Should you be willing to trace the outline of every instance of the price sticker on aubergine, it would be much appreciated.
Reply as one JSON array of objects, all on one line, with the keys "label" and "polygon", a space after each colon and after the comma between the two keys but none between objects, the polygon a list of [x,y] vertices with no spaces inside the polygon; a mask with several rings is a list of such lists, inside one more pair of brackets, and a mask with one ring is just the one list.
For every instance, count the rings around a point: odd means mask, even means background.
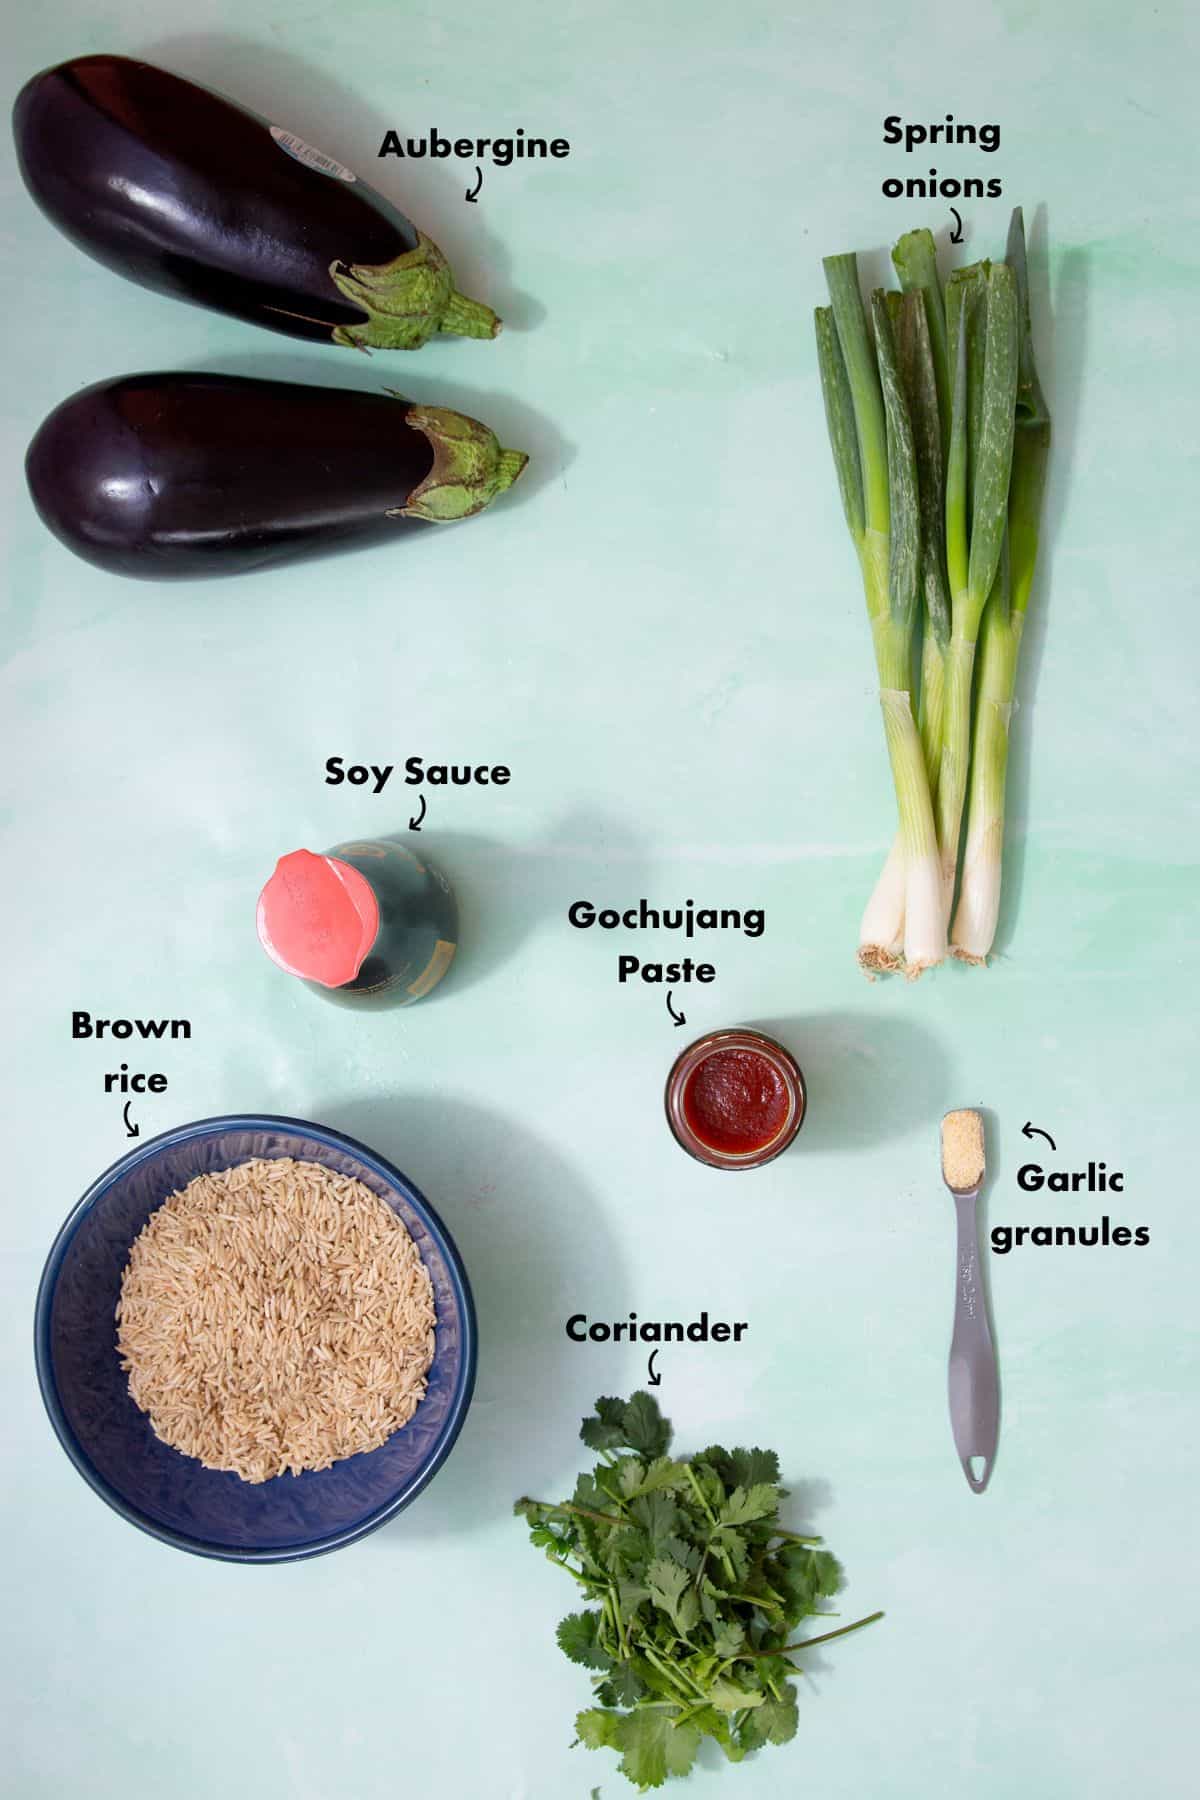
[{"label": "price sticker on aubergine", "polygon": [[270,135],[283,151],[296,161],[318,172],[349,183],[355,183],[357,178],[353,171],[310,145],[296,135],[272,123],[270,127]]}]

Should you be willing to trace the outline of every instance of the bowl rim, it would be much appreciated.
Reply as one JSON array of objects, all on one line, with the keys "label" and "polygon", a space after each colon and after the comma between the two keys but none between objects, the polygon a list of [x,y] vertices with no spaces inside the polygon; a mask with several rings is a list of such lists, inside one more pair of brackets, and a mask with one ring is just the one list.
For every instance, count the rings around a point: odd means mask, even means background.
[{"label": "bowl rim", "polygon": [[[41,1398],[60,1444],[82,1478],[115,1512],[143,1532],[175,1548],[211,1559],[239,1563],[277,1563],[303,1560],[341,1548],[373,1532],[408,1506],[433,1479],[454,1446],[472,1399],[476,1373],[478,1337],[473,1297],[461,1256],[435,1208],[396,1166],[355,1138],[332,1127],[289,1116],[254,1113],[215,1116],[179,1126],[145,1141],[115,1161],[91,1184],[69,1212],[51,1246],[39,1282],[34,1315],[35,1362]],[[67,1420],[54,1375],[50,1328],[53,1300],[65,1255],[81,1222],[123,1175],[163,1147],[236,1130],[263,1129],[297,1131],[353,1156],[401,1192],[420,1217],[442,1255],[461,1316],[461,1350],[454,1391],[440,1437],[429,1460],[394,1497],[355,1525],[301,1547],[239,1548],[190,1537],[152,1519],[133,1506],[97,1472]]]}]

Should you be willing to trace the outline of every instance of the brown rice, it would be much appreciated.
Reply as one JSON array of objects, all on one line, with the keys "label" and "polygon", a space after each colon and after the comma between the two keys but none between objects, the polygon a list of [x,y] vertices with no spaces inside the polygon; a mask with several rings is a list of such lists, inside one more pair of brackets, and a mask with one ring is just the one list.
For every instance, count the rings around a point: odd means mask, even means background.
[{"label": "brown rice", "polygon": [[435,1312],[431,1281],[403,1220],[363,1184],[306,1161],[258,1159],[196,1178],[157,1207],[132,1246],[116,1313],[118,1349],[131,1395],[160,1439],[211,1469],[231,1471],[255,1484],[284,1473],[328,1468],[334,1461],[376,1448],[411,1418],[423,1396],[435,1341]]}]

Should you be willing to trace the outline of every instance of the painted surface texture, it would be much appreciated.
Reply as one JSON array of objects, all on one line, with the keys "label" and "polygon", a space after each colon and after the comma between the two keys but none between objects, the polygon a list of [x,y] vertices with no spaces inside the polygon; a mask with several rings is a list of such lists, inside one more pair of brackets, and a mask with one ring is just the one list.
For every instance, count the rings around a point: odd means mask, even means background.
[{"label": "painted surface texture", "polygon": [[[796,1743],[729,1772],[707,1764],[681,1793],[895,1800],[1104,1800],[1185,1792],[1194,1758],[1195,1233],[1186,1124],[1195,1107],[1196,734],[1194,17],[1183,5],[908,7],[697,5],[339,4],[60,2],[9,19],[9,81],[83,50],[124,49],[224,89],[386,190],[444,246],[460,283],[506,319],[496,344],[442,339],[409,359],[297,345],[137,290],[76,253],[37,213],[3,163],[3,660],[7,1142],[3,1275],[6,1790],[16,1798],[257,1795],[264,1800],[578,1800],[622,1791],[610,1757],[568,1748],[588,1682],[552,1642],[570,1585],[526,1546],[511,1500],[570,1487],[580,1414],[645,1379],[638,1350],[566,1343],[566,1316],[745,1319],[743,1344],[670,1350],[661,1393],[684,1448],[729,1438],[780,1448],[796,1527],[825,1532],[849,1571],[844,1617],[885,1607],[887,1622],[812,1659]],[[225,1110],[292,1113],[349,1130],[399,1163],[444,1215],[474,1278],[482,1340],[477,1399],[453,1459],[408,1515],[350,1551],[306,1565],[247,1571],[188,1559],[136,1534],[94,1499],[53,1441],[34,1384],[29,1327],[40,1263],[65,1212],[126,1141],[104,1074],[121,1063],[168,1073],[168,1093],[134,1104],[143,1134]],[[829,461],[810,330],[823,252],[858,247],[872,275],[903,228],[951,225],[947,203],[885,200],[880,183],[928,169],[1002,178],[1003,198],[963,205],[970,254],[999,254],[1013,202],[1031,219],[1036,324],[1056,432],[1045,547],[1020,678],[1002,954],[991,972],[867,986],[853,966],[857,918],[891,833],[891,803],[859,588]],[[24,444],[52,404],[100,376],[176,366],[384,388],[478,415],[533,459],[523,482],[480,521],[285,572],[171,589],[120,581],[76,562],[39,527],[20,477]],[[509,786],[432,792],[422,840],[458,889],[461,958],[435,995],[410,1011],[363,1017],[327,1005],[272,966],[255,941],[254,899],[281,852],[405,828],[416,792],[325,786],[325,758],[397,764],[407,757],[509,764]],[[649,901],[765,908],[763,937],[719,936],[714,985],[675,991],[690,1033],[750,1022],[786,1041],[807,1074],[810,1118],[786,1157],[743,1178],[710,1171],[680,1153],[662,1119],[662,1081],[681,1043],[658,988],[616,984],[616,955],[697,948],[567,928],[571,901],[622,906]],[[940,1113],[978,1104],[988,1112],[988,1222],[1145,1224],[1147,1248],[1023,1248],[989,1260],[1004,1390],[1000,1456],[988,1494],[972,1497],[955,1463],[945,1406],[955,1221],[937,1166]],[[406,134],[566,136],[569,159],[485,167],[477,205],[473,162],[376,160],[389,127]],[[1026,1119],[1053,1133],[1066,1168],[1102,1159],[1127,1175],[1122,1196],[1021,1194],[1015,1172],[1048,1149],[1020,1135]],[[160,1047],[71,1042],[71,1012],[189,1018],[192,1040]],[[999,151],[889,149],[882,119],[941,120],[999,121]]]}]

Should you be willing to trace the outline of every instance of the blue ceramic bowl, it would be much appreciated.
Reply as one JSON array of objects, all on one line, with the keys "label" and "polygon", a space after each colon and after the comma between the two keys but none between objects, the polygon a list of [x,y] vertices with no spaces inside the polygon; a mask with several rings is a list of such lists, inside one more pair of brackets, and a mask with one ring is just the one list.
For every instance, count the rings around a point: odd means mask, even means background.
[{"label": "blue ceramic bowl", "polygon": [[[457,1250],[432,1208],[397,1169],[354,1140],[319,1124],[268,1116],[226,1116],[186,1125],[139,1146],[97,1180],[70,1214],[52,1247],[40,1285],[36,1310],[36,1361],[43,1398],[59,1440],[84,1479],[124,1518],[164,1542],[194,1553],[237,1562],[285,1561],[316,1555],[355,1541],[402,1510],[434,1476],[455,1443],[471,1399],[476,1363],[476,1328],[470,1289]],[[327,1470],[248,1484],[232,1473],[212,1471],[156,1439],[147,1417],[131,1401],[116,1352],[114,1314],[130,1245],[157,1206],[194,1177],[258,1157],[307,1159],[362,1182],[395,1210],[412,1235],[432,1281],[437,1313],[436,1353],[428,1375],[428,1391],[412,1420],[375,1451],[345,1459]]]}]

